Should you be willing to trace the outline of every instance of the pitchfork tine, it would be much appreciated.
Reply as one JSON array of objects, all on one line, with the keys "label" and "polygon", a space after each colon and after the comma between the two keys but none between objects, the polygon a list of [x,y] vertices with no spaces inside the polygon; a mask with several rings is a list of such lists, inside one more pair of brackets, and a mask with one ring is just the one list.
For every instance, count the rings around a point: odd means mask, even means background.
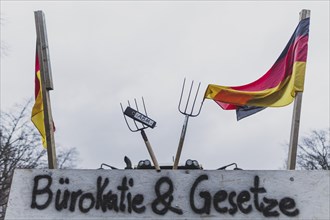
[{"label": "pitchfork tine", "polygon": [[190,115],[192,116],[193,115],[193,111],[197,97],[200,87],[200,84],[202,83],[199,83],[196,93],[192,107]]},{"label": "pitchfork tine", "polygon": [[136,106],[136,110],[139,111],[139,110],[136,99],[135,97],[134,100]]},{"label": "pitchfork tine", "polygon": [[187,101],[184,113],[187,113],[187,109],[189,102],[191,94],[191,92],[193,87],[194,81],[192,81],[189,92]]},{"label": "pitchfork tine", "polygon": [[[134,98],[135,105],[136,107],[136,109],[139,113],[139,108],[137,103],[136,98]],[[142,127],[145,128],[147,127],[145,125],[141,123]],[[136,124],[135,120],[134,123]]]},{"label": "pitchfork tine", "polygon": [[144,99],[142,96],[142,100],[144,109],[146,116],[148,116],[145,104]]},{"label": "pitchfork tine", "polygon": [[[140,130],[138,126],[137,125],[136,121],[134,119],[133,121],[137,130],[135,131],[139,131]],[[128,99],[128,106],[131,107],[130,101]]]},{"label": "pitchfork tine", "polygon": [[120,103],[121,108],[123,113],[124,118],[127,125],[127,126],[131,132],[135,132],[139,130],[134,130],[130,128],[132,127],[130,127],[128,122],[124,113],[124,110],[122,104]]},{"label": "pitchfork tine", "polygon": [[179,102],[178,109],[180,113],[184,114],[183,111],[182,113],[180,108],[182,100],[185,84],[185,80],[186,80],[184,77],[184,81],[182,87],[181,94]]}]

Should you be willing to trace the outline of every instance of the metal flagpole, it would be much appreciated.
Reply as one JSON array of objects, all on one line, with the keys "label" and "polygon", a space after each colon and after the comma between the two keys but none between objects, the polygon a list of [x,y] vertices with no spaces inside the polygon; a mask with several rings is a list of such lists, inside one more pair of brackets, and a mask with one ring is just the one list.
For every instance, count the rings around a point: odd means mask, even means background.
[{"label": "metal flagpole", "polygon": [[55,148],[54,133],[54,128],[51,109],[49,90],[53,90],[53,86],[51,70],[48,44],[46,28],[44,12],[40,11],[34,11],[36,28],[37,36],[37,51],[39,59],[40,65],[40,71],[42,94],[43,99],[44,121],[45,127],[47,148],[48,162],[49,169],[57,169],[56,152]]},{"label": "metal flagpole", "polygon": [[[287,169],[290,170],[294,170],[296,166],[296,159],[298,142],[299,134],[300,116],[301,112],[302,100],[302,92],[297,92],[296,95],[294,102],[293,112],[291,130],[290,140],[288,158]],[[299,20],[301,21],[302,20],[306,18],[310,17],[310,10],[303,9],[299,14],[300,16]]]}]

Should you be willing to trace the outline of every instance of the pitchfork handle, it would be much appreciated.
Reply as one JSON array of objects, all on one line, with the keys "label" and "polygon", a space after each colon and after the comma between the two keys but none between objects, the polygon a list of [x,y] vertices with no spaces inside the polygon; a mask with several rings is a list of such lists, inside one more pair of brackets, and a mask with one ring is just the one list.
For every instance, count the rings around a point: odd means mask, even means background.
[{"label": "pitchfork handle", "polygon": [[154,153],[150,144],[146,135],[146,134],[142,128],[141,133],[142,137],[146,145],[147,149],[154,164],[156,170],[160,170],[160,168]]},{"label": "pitchfork handle", "polygon": [[185,119],[182,130],[179,143],[177,152],[173,167],[173,170],[176,170],[178,167],[179,162],[182,150],[185,137],[188,123],[189,115],[185,115]]}]

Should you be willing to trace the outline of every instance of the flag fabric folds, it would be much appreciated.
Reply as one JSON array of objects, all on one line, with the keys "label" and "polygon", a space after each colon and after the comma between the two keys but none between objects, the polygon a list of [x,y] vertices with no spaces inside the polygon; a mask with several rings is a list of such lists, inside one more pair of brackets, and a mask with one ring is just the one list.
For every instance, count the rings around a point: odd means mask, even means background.
[{"label": "flag fabric folds", "polygon": [[32,114],[31,119],[33,123],[38,130],[41,135],[42,139],[43,147],[45,148],[47,147],[46,136],[44,120],[44,111],[43,104],[42,89],[40,71],[40,66],[38,54],[36,51],[35,76],[35,103],[32,110]]},{"label": "flag fabric folds", "polygon": [[237,121],[238,121],[244,118],[254,114],[263,110],[267,108],[265,107],[249,106],[240,106],[236,109],[236,113]]},{"label": "flag fabric folds", "polygon": [[271,68],[261,77],[252,83],[240,86],[222,86],[210,84],[207,88],[205,93],[204,98],[208,99],[212,99],[225,110],[237,110],[237,118],[240,119],[248,116],[262,110],[266,107],[280,107],[288,105],[294,100],[295,94],[297,92],[302,92],[304,88],[304,83],[306,64],[308,45],[309,27],[310,19],[307,18],[300,21],[297,27],[282,53]]}]

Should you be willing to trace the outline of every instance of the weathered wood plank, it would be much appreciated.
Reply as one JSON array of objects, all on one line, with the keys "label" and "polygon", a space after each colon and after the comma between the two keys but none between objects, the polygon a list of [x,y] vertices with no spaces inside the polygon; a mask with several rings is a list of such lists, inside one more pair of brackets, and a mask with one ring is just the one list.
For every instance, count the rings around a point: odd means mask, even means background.
[{"label": "weathered wood plank", "polygon": [[329,189],[330,171],[235,171],[171,170],[162,170],[158,172],[154,170],[15,170],[7,211],[6,220],[15,219],[102,219],[117,218],[126,219],[130,218],[169,219],[217,219],[221,218],[230,219],[263,219],[267,218],[276,219],[329,219]]}]

